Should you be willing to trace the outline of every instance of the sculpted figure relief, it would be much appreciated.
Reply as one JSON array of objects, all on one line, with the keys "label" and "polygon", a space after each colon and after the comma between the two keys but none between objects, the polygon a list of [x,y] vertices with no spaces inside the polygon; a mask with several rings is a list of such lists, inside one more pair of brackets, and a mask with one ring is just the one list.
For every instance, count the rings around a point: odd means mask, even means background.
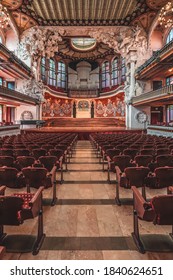
[{"label": "sculpted figure relief", "polygon": [[44,86],[42,81],[38,81],[38,82],[33,78],[29,78],[31,79],[27,80],[23,86],[23,93],[29,96],[39,99],[40,101],[44,101]]},{"label": "sculpted figure relief", "polygon": [[24,32],[22,40],[23,56],[26,60],[28,56],[31,56],[32,61],[31,66],[35,79],[38,80],[39,78],[36,73],[38,72],[39,61],[41,57],[45,57],[50,58],[54,56],[54,53],[58,51],[58,42],[62,41],[62,37],[60,36],[64,33],[61,30],[61,35],[57,30],[53,29],[40,27],[33,27],[26,32]]},{"label": "sculpted figure relief", "polygon": [[139,26],[131,28],[127,27],[117,27],[117,30],[115,31],[110,30],[110,32],[104,32],[100,29],[93,31],[89,32],[89,35],[97,40],[97,41],[102,42],[108,45],[123,56],[128,54],[131,49],[134,50],[144,52],[148,51],[147,50],[147,41],[146,36],[142,35],[142,30]]}]

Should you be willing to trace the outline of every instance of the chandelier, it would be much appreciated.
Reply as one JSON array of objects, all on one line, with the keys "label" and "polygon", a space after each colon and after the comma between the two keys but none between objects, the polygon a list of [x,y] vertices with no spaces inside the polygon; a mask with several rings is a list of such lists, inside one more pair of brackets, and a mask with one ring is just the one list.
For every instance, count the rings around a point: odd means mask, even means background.
[{"label": "chandelier", "polygon": [[173,26],[173,1],[169,1],[165,6],[161,8],[159,15],[159,19],[160,25],[164,26],[165,28]]},{"label": "chandelier", "polygon": [[6,27],[10,20],[10,19],[7,8],[2,5],[1,2],[3,1],[0,1],[0,28],[2,28]]}]

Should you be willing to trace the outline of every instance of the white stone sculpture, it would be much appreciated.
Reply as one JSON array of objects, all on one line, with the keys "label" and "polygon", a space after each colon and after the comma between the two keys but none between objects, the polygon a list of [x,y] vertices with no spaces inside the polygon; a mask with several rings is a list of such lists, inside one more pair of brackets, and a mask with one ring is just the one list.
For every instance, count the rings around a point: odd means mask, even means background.
[{"label": "white stone sculpture", "polygon": [[31,78],[25,82],[23,86],[23,93],[34,98],[40,99],[38,100],[41,102],[45,101],[44,100],[44,85],[42,81],[37,81],[33,78]]},{"label": "white stone sculpture", "polygon": [[41,57],[45,57],[50,58],[54,56],[55,52],[58,52],[58,43],[63,40],[62,39],[63,29],[60,34],[56,28],[56,30],[52,28],[46,27],[40,27],[36,26],[29,29],[28,31],[24,32],[22,37],[21,44],[23,54],[23,58],[27,59],[29,55],[31,58],[31,69],[33,73],[36,80],[38,81],[39,79],[39,74],[38,76],[39,70]]},{"label": "white stone sculpture", "polygon": [[136,96],[141,95],[143,93],[144,93],[145,86],[145,82],[143,81],[137,80],[135,86]]}]

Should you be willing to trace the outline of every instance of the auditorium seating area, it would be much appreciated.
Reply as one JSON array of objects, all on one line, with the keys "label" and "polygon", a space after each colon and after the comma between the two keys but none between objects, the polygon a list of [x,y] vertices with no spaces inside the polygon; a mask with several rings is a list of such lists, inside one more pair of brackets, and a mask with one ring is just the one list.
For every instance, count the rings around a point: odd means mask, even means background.
[{"label": "auditorium seating area", "polygon": [[[72,250],[81,257],[82,252],[86,253],[88,258],[92,258],[105,251],[105,259],[110,251],[110,256],[114,258],[116,253],[120,254],[119,258],[123,258],[121,250],[126,250],[125,254],[128,260],[130,254],[135,258],[137,250],[148,258],[148,251],[157,252],[156,248],[145,247],[145,239],[143,242],[143,230],[139,238],[139,224],[138,219],[142,219],[145,223],[151,222],[161,225],[159,234],[163,233],[162,225],[172,225],[172,218],[160,221],[152,214],[148,220],[154,197],[164,197],[165,201],[172,201],[173,169],[172,138],[167,138],[129,132],[113,133],[95,133],[90,135],[90,141],[79,141],[75,133],[43,133],[39,132],[1,138],[0,159],[1,203],[0,208],[1,215],[7,211],[10,204],[3,202],[14,196],[26,205],[16,211],[24,211],[23,222],[29,218],[27,228],[35,229],[35,225],[30,218],[38,217],[38,211],[32,216],[22,209],[32,209],[32,205],[29,201],[36,197],[41,188],[41,198],[43,193],[43,200],[41,199],[43,206],[43,215],[38,222],[39,233],[33,246],[29,251],[33,253],[32,258],[38,254],[38,258],[45,258],[45,252],[57,254],[61,251],[61,259]],[[17,225],[19,216],[14,215],[14,219],[0,221],[2,227],[10,225],[5,236],[2,230],[1,241],[2,250],[1,258],[15,258],[16,254],[9,246],[8,239],[14,231],[13,225]],[[164,239],[168,252],[172,253],[172,238],[164,234]],[[116,231],[122,234],[122,238],[131,238],[131,243],[127,245],[123,242],[119,248],[119,241]],[[27,257],[30,253],[22,247],[20,257]],[[23,234],[22,226],[17,232],[19,245],[22,241],[19,234]],[[171,212],[165,210],[168,216],[172,216],[172,208],[168,206]],[[156,230],[147,230],[156,237]],[[133,206],[136,212],[133,226]],[[144,150],[151,152],[148,154],[140,154]],[[160,251],[164,253],[164,246],[160,245]],[[113,243],[107,244],[110,235]],[[97,252],[94,246],[97,239]],[[56,241],[54,245],[52,237]],[[127,247],[130,253],[126,253]],[[58,189],[58,200],[56,195]],[[160,252],[159,258],[163,256]],[[50,227],[50,217],[52,226]],[[169,257],[168,253],[165,258]]]}]

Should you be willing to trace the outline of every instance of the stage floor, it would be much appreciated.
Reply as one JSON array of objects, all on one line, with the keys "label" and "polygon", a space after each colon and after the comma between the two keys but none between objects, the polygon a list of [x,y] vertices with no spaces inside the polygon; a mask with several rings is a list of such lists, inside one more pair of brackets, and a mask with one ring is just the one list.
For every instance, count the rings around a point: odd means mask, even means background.
[{"label": "stage floor", "polygon": [[92,128],[86,127],[46,127],[38,128],[24,129],[21,131],[30,132],[48,132],[52,133],[57,132],[62,132],[82,133],[87,132],[85,133],[103,132],[121,132],[125,131],[134,132],[141,132],[144,130],[136,129],[131,129],[124,127],[114,127],[110,126],[112,127],[90,127]]}]

